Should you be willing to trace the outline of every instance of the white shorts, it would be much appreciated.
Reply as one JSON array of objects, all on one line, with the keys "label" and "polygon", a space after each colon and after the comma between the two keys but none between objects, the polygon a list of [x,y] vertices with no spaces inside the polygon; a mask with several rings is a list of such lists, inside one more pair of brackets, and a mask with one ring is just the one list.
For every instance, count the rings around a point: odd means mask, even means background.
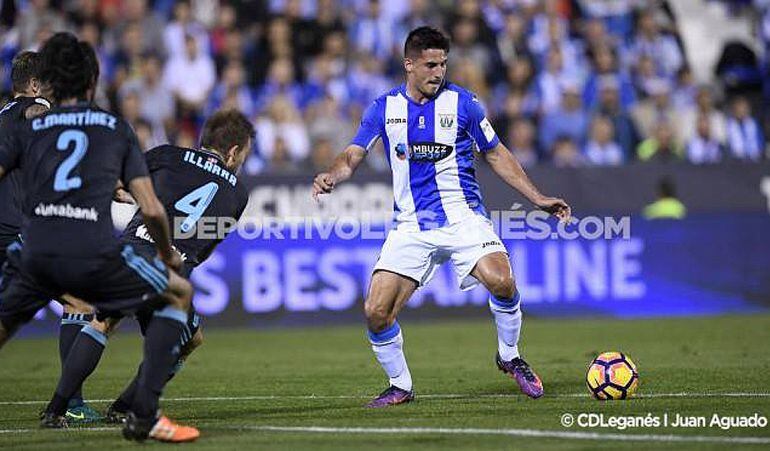
[{"label": "white shorts", "polygon": [[478,261],[486,255],[497,252],[508,253],[493,228],[491,221],[481,215],[473,215],[457,223],[436,229],[425,231],[406,231],[394,229],[389,232],[374,270],[384,270],[402,275],[417,281],[420,287],[429,282],[440,265],[451,259],[461,290],[469,290],[480,283],[471,273]]}]

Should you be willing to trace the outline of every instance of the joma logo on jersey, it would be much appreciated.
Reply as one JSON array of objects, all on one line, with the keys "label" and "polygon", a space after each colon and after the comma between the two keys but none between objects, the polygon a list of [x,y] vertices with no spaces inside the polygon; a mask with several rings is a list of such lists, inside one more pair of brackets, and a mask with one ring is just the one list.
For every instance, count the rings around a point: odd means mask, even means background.
[{"label": "joma logo on jersey", "polygon": [[445,144],[435,143],[413,143],[407,147],[404,143],[399,143],[396,147],[396,155],[401,160],[410,159],[408,160],[418,162],[427,161],[434,162],[439,161],[447,157],[453,150],[453,146]]},{"label": "joma logo on jersey", "polygon": [[454,125],[455,115],[453,114],[443,114],[439,113],[439,123],[441,128],[446,129],[450,129]]},{"label": "joma logo on jersey", "polygon": [[386,125],[401,124],[406,124],[407,120],[404,118],[387,118],[386,121]]}]

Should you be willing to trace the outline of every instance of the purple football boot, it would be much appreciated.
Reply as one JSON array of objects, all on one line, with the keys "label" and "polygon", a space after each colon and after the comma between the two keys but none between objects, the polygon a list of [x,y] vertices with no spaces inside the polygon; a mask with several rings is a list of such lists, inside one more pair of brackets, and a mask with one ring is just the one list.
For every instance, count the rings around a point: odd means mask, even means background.
[{"label": "purple football boot", "polygon": [[414,398],[414,392],[404,390],[395,386],[390,386],[377,397],[367,404],[366,407],[371,408],[381,408],[411,402]]},{"label": "purple football boot", "polygon": [[518,384],[522,392],[528,396],[535,399],[543,396],[544,392],[542,383],[540,379],[526,362],[522,358],[518,357],[508,361],[503,361],[498,353],[496,356],[496,363],[499,369],[514,379]]}]

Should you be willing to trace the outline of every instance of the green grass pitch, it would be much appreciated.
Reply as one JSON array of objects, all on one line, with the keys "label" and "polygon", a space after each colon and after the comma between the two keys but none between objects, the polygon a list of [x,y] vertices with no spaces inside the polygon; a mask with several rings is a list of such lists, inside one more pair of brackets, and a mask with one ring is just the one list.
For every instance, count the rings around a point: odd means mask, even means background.
[{"label": "green grass pitch", "polygon": [[[761,449],[770,446],[770,427],[723,430],[716,428],[635,428],[627,429],[564,427],[559,423],[563,414],[602,413],[606,417],[674,414],[711,417],[714,413],[733,416],[770,415],[770,316],[755,316],[626,321],[612,320],[525,320],[521,351],[543,378],[546,396],[539,400],[528,399],[494,367],[495,335],[492,320],[415,322],[405,315],[401,322],[417,395],[415,403],[383,410],[366,410],[361,405],[385,387],[385,380],[370,351],[362,326],[268,330],[207,331],[205,344],[167,388],[162,406],[170,417],[200,427],[202,438],[184,449],[461,449],[711,449],[740,448]],[[55,339],[18,339],[0,351],[0,449],[112,449],[138,446],[123,440],[117,429],[103,426],[69,431],[39,431],[36,416],[53,390],[59,369]],[[595,353],[615,349],[628,353],[638,365],[641,378],[640,397],[626,401],[600,402],[589,398],[584,381],[585,368]],[[120,332],[112,339],[103,360],[84,392],[101,410],[131,377],[140,357],[140,340],[134,333]],[[148,443],[144,446],[171,446]]]}]

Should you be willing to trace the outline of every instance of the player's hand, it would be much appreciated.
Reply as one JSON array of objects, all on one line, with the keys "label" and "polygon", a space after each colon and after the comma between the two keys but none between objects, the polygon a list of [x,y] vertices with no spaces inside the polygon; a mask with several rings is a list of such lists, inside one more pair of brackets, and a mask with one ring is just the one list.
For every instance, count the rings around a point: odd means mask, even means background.
[{"label": "player's hand", "polygon": [[334,181],[330,173],[319,173],[315,178],[313,183],[312,196],[316,201],[319,201],[319,194],[327,194],[331,193],[334,188]]},{"label": "player's hand", "polygon": [[571,216],[571,208],[563,199],[552,197],[542,197],[534,202],[538,208],[549,213],[559,218],[559,221],[565,223],[569,223]]},{"label": "player's hand", "polygon": [[161,255],[161,259],[167,266],[175,271],[179,272],[182,267],[184,262],[179,252],[172,249],[171,254],[165,258]]},{"label": "player's hand", "polygon": [[114,192],[113,197],[113,201],[117,202],[117,203],[134,205],[136,203],[134,199],[131,195],[126,189],[122,187],[118,187]]}]

